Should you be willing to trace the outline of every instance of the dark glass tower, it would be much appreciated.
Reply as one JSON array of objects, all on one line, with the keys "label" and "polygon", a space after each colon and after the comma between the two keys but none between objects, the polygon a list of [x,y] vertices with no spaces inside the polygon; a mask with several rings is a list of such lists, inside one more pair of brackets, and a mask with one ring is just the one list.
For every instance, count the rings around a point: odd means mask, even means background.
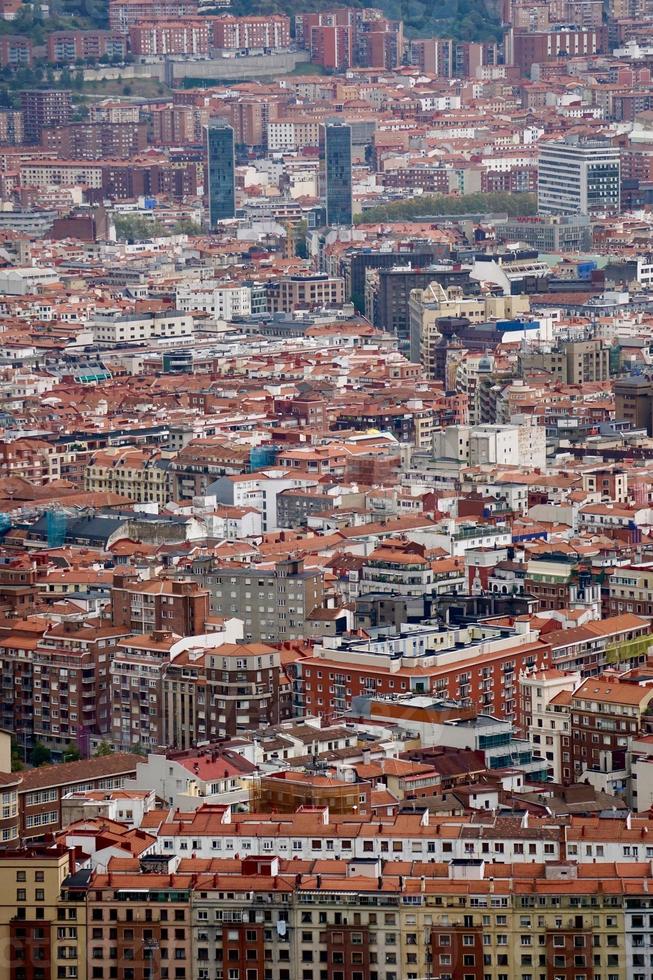
[{"label": "dark glass tower", "polygon": [[353,224],[352,205],[352,134],[350,125],[329,122],[324,128],[323,162],[325,185],[326,221],[328,225],[349,225]]},{"label": "dark glass tower", "polygon": [[210,226],[214,228],[221,220],[235,217],[235,170],[234,129],[222,120],[213,120],[207,127],[208,198]]}]

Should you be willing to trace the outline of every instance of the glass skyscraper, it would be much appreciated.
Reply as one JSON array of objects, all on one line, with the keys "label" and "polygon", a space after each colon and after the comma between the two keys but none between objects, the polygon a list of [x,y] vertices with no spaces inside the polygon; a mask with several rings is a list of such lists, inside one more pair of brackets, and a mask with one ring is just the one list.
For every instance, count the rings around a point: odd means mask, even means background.
[{"label": "glass skyscraper", "polygon": [[221,220],[235,217],[235,164],[234,131],[232,127],[222,120],[212,120],[207,127],[208,196],[209,200],[209,216],[211,229],[215,227]]},{"label": "glass skyscraper", "polygon": [[326,225],[351,225],[353,221],[352,190],[352,131],[349,125],[338,123],[329,123],[324,126],[323,148],[324,193],[326,208]]}]

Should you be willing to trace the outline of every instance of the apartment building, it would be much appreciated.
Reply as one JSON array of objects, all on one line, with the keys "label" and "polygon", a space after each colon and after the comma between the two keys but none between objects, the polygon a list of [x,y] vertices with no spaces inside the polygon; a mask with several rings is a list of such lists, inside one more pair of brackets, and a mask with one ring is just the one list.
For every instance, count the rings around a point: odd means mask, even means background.
[{"label": "apartment building", "polygon": [[[133,865],[75,875],[70,853],[63,847],[0,856],[0,878],[6,903],[0,924],[4,940],[27,949],[37,962],[56,952],[57,961],[68,961],[61,976],[108,978],[146,977],[155,971],[182,980],[209,980],[217,974],[245,980],[315,980],[321,973],[350,980],[417,980],[430,974],[444,980],[472,977],[523,978],[535,975],[591,980],[628,980],[648,978],[646,947],[652,878],[649,863],[591,856],[604,846],[591,841],[579,860],[535,857],[528,818],[524,816],[517,859],[508,859],[489,845],[486,858],[450,858],[443,862],[400,861],[400,848],[390,847],[376,858],[325,852],[315,868],[290,869],[276,854],[243,853],[230,857],[218,851],[204,857],[189,850],[173,873],[166,853],[152,856],[138,871]],[[301,815],[321,842],[334,826],[323,821],[324,807]],[[217,828],[231,823],[227,808],[203,808],[202,819]],[[24,912],[15,922],[15,893]],[[84,944],[88,944],[88,974],[84,973]],[[429,820],[422,817],[422,832],[429,829]],[[620,835],[622,821],[611,821]],[[292,819],[280,814],[281,824]]]},{"label": "apartment building", "polygon": [[270,313],[289,312],[299,309],[313,310],[323,307],[340,307],[345,301],[343,278],[330,276],[325,273],[317,273],[310,275],[296,275],[284,276],[267,284],[268,309]]},{"label": "apartment building", "polygon": [[[239,475],[250,470],[250,448],[230,444],[223,438],[194,440],[181,449],[170,465],[172,483],[173,499],[191,501],[193,497],[203,494],[211,483],[221,476],[230,475]],[[198,407],[191,398],[192,407]]]},{"label": "apartment building", "polygon": [[520,678],[523,717],[525,729],[532,746],[534,755],[546,761],[549,767],[549,776],[555,783],[570,782],[573,776],[571,741],[571,703],[573,691],[581,684],[581,672],[568,672],[550,669],[540,671],[533,671]]},{"label": "apartment building", "polygon": [[510,33],[507,39],[508,57],[511,63],[519,67],[523,74],[529,74],[532,65],[554,61],[563,55],[572,57],[595,54],[607,50],[607,30],[605,26],[579,29],[575,26],[555,25],[553,30],[531,31],[515,31]]},{"label": "apartment building", "polygon": [[129,27],[129,40],[132,53],[136,55],[162,57],[172,55],[203,56],[209,57],[210,31],[209,22],[203,18],[194,19],[186,18],[167,21],[159,21],[147,23],[138,23]]},{"label": "apartment building", "polygon": [[593,468],[584,472],[582,476],[583,489],[600,494],[603,500],[608,500],[617,503],[626,503],[628,496],[628,470],[616,465],[606,465]]},{"label": "apartment building", "polygon": [[527,592],[537,598],[540,610],[545,611],[566,608],[570,600],[570,590],[577,578],[578,572],[578,558],[575,554],[557,553],[553,552],[538,555],[529,560],[526,567],[526,573],[524,587]]},{"label": "apartment building", "polygon": [[127,36],[121,31],[80,31],[55,31],[47,36],[47,60],[56,64],[69,64],[79,59],[99,59],[104,57],[123,60],[127,53]]},{"label": "apartment building", "polygon": [[53,156],[68,160],[112,160],[131,159],[147,148],[147,124],[143,122],[112,123],[103,121],[72,123],[66,126],[43,128],[41,135],[41,144]]},{"label": "apartment building", "polygon": [[238,566],[231,563],[222,565],[213,560],[200,558],[192,562],[191,573],[200,588],[210,591],[212,612],[227,618],[234,617],[244,622],[245,641],[278,643],[303,637],[306,633],[305,618],[323,603],[323,576],[320,568],[306,568],[302,559],[286,559],[270,565]]},{"label": "apartment building", "polygon": [[116,575],[111,593],[112,622],[114,626],[125,627],[128,632],[142,634],[151,633],[155,630],[165,630],[181,636],[194,636],[202,633],[209,614],[209,591],[196,582],[166,579],[152,579],[141,581],[127,575]]},{"label": "apartment building", "polygon": [[0,569],[0,607],[5,613],[26,615],[31,612],[38,599],[38,590],[36,584],[36,569],[27,567],[22,562],[18,561],[6,565]]},{"label": "apartment building", "polygon": [[131,314],[104,316],[97,316],[89,321],[88,328],[92,331],[95,342],[115,344],[149,340],[182,339],[193,335],[193,318],[180,311],[168,310],[161,312],[155,312],[144,314]]},{"label": "apartment building", "polygon": [[546,351],[527,351],[520,355],[520,368],[523,374],[541,371],[551,375],[552,379],[567,384],[583,384],[596,381],[607,381],[610,377],[609,354],[609,344],[599,339],[562,343],[554,349]]},{"label": "apartment building", "polygon": [[32,61],[32,44],[29,38],[18,35],[6,35],[0,38],[0,66],[4,67],[17,68],[31,65]]},{"label": "apartment building", "polygon": [[607,668],[625,666],[633,668],[645,664],[652,644],[649,620],[629,613],[624,613],[599,620],[592,620],[579,627],[549,632],[545,638],[551,649],[551,665],[558,669],[568,671],[580,670],[583,676],[598,675]]},{"label": "apartment building", "polygon": [[[21,164],[19,172],[21,184],[38,189],[43,189],[54,185],[62,187],[73,187],[79,185],[84,185],[92,189],[99,190],[103,185],[103,169],[100,163],[63,160],[27,161]],[[41,137],[43,126],[39,130],[39,141]],[[55,124],[48,122],[48,126]]]},{"label": "apartment building", "polygon": [[88,626],[81,622],[70,621],[34,630],[9,629],[3,637],[0,647],[0,669],[2,680],[1,724],[15,733],[24,747],[39,739],[56,752],[62,752],[67,745],[81,739],[88,745],[89,738],[102,736],[110,730],[110,700],[109,663],[120,639],[129,633],[127,629],[104,624]]},{"label": "apartment building", "polygon": [[140,502],[166,504],[171,498],[168,462],[159,450],[129,447],[110,447],[96,452],[89,457],[84,474],[84,486],[87,491],[114,493],[133,501]]},{"label": "apartment building", "polygon": [[201,652],[191,649],[175,657],[165,671],[161,697],[163,734],[162,744],[188,749],[199,742],[212,741],[279,723],[286,717],[280,691],[281,661],[279,650],[260,643],[241,643],[224,643],[217,648]]},{"label": "apartment building", "polygon": [[513,814],[492,813],[480,822],[477,814],[443,817],[424,808],[419,812],[387,814],[380,822],[377,815],[358,813],[349,815],[345,821],[326,807],[281,814],[237,813],[225,804],[203,804],[191,812],[175,812],[159,827],[157,848],[161,855],[186,857],[193,853],[200,859],[227,857],[237,854],[258,857],[268,856],[300,860],[325,860],[331,856],[348,861],[405,861],[428,865],[431,872],[433,863],[463,860],[535,862],[596,859],[605,861],[648,860],[653,857],[653,847],[646,839],[651,827],[650,818],[620,814],[594,817],[590,825],[586,816],[523,815],[516,821]]},{"label": "apartment building", "polygon": [[147,634],[133,635],[121,642],[111,664],[113,723],[112,741],[125,750],[137,743],[150,750],[170,745],[182,749],[278,722],[285,717],[284,708],[288,700],[280,697],[281,660],[278,650],[260,645],[243,644],[243,623],[235,619],[220,622],[214,619],[206,621],[198,635],[177,635],[169,630],[157,629]]},{"label": "apartment building", "polygon": [[56,446],[39,439],[21,438],[11,441],[0,441],[0,477],[20,477],[37,486],[42,486],[60,478],[61,458]]},{"label": "apartment building", "polygon": [[19,111],[13,111],[8,109],[0,110],[0,143],[4,146],[14,146],[21,145],[24,140],[24,129],[22,113]]},{"label": "apartment building", "polygon": [[604,599],[604,610],[607,615],[615,616],[624,612],[630,612],[647,617],[653,617],[653,565],[643,564],[639,565],[625,565],[615,568],[607,581],[607,595]]},{"label": "apartment building", "polygon": [[356,697],[363,695],[389,696],[412,693],[451,698],[465,706],[481,704],[484,711],[519,724],[521,716],[517,678],[523,669],[548,667],[550,652],[545,638],[539,640],[527,630],[519,633],[507,628],[484,626],[472,626],[456,629],[425,623],[418,626],[404,625],[392,633],[376,638],[329,637],[314,647],[312,656],[303,659],[298,665],[297,696],[305,711],[326,718],[336,717],[352,709]]},{"label": "apartment building", "polygon": [[70,120],[72,113],[72,103],[71,92],[64,90],[32,89],[21,92],[21,110],[23,114],[25,138],[26,142],[32,144],[39,144],[42,128],[53,125],[66,125]]},{"label": "apartment building", "polygon": [[[190,980],[193,976],[193,952],[191,938],[191,892],[193,884],[191,875],[162,875],[143,872],[114,878],[111,874],[96,874],[93,879],[93,890],[88,892],[87,915],[91,930],[88,939],[91,977],[110,977],[112,967],[125,979],[130,975],[144,977],[167,974],[179,980]],[[133,888],[139,889],[138,908],[131,902],[130,895]]]},{"label": "apartment building", "polygon": [[[110,707],[109,663],[124,630],[107,626],[88,626],[78,623],[64,623],[45,632],[31,659],[33,674],[33,724],[32,737],[56,749],[62,750],[68,743],[76,741],[80,737],[101,736],[110,730]],[[20,692],[23,698],[30,693],[26,678],[23,674]]]},{"label": "apartment building", "polygon": [[329,70],[342,70],[351,67],[353,59],[353,31],[350,26],[336,23],[326,24],[321,23],[310,26],[310,43],[311,61]]},{"label": "apartment building", "polygon": [[0,847],[8,849],[19,845],[20,839],[20,819],[19,814],[18,791],[23,777],[18,773],[3,773],[0,776]]},{"label": "apartment building", "polygon": [[406,542],[389,542],[376,549],[369,555],[361,569],[359,593],[363,595],[370,592],[388,592],[405,596],[423,596],[433,591],[434,581],[433,563],[425,557],[425,548],[418,544]]},{"label": "apartment building", "polygon": [[196,17],[198,13],[198,5],[197,0],[110,0],[109,7],[109,25],[112,30],[127,31],[130,26],[139,22],[150,22],[154,20],[178,19],[189,17]]},{"label": "apartment building", "polygon": [[79,879],[75,880],[76,868],[72,853],[62,845],[0,852],[0,944],[3,951],[3,975],[9,980],[36,980],[40,978],[70,978],[74,980],[84,980],[88,977],[86,954],[86,918],[85,887],[78,891]]},{"label": "apartment building", "polygon": [[62,799],[71,792],[121,789],[126,779],[135,777],[136,767],[142,756],[117,752],[111,755],[45,766],[22,772],[18,793],[18,802],[20,821],[20,839],[36,841],[58,831],[62,826]]},{"label": "apartment building", "polygon": [[653,731],[653,717],[648,707],[653,697],[653,688],[622,679],[617,674],[605,674],[600,677],[587,679],[573,692],[571,700],[571,747],[574,779],[589,770],[608,772],[625,768],[625,759],[630,741],[642,731]]},{"label": "apartment building", "polygon": [[231,50],[246,49],[251,50],[288,48],[291,42],[289,17],[277,14],[264,17],[253,16],[239,17],[224,15],[210,21],[211,35],[211,43],[214,48]]},{"label": "apartment building", "polygon": [[308,118],[304,116],[294,117],[286,115],[269,121],[267,125],[267,147],[269,152],[277,152],[302,149],[306,147],[318,147],[320,140],[320,120]]},{"label": "apartment building", "polygon": [[250,316],[252,292],[251,287],[233,283],[194,283],[187,285],[181,284],[176,291],[176,301],[178,309],[185,312],[199,311],[212,314],[215,318],[230,321],[239,316]]},{"label": "apartment building", "polygon": [[488,464],[521,466],[527,468],[544,468],[546,464],[546,433],[544,427],[535,425],[530,420],[523,424],[490,424],[450,426],[443,431],[435,432],[433,436],[433,454],[436,460],[451,460],[470,466],[479,466]]},{"label": "apartment building", "polygon": [[[184,146],[190,144],[201,144],[203,140],[203,134],[209,119],[209,112],[207,108],[202,107],[179,105],[165,106],[153,107],[151,111],[152,129],[151,141],[153,145],[165,147],[170,146]],[[183,307],[177,304],[178,308],[183,310]]]},{"label": "apartment building", "polygon": [[583,384],[598,381],[608,381],[610,377],[609,348],[606,342],[599,339],[583,340],[564,344],[564,350],[566,365],[566,383],[573,384]]},{"label": "apartment building", "polygon": [[133,635],[121,642],[112,660],[110,669],[111,685],[112,724],[111,741],[122,750],[128,751],[136,746],[147,751],[164,746],[163,723],[163,679],[171,657],[172,647],[182,638],[168,629],[155,629],[150,633]]}]

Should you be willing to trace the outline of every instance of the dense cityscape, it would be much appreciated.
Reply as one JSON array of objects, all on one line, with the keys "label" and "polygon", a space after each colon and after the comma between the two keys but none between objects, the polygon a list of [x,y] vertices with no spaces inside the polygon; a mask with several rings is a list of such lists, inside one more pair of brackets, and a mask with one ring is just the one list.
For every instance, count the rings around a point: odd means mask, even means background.
[{"label": "dense cityscape", "polygon": [[653,0],[384,0],[379,7],[330,7],[328,0],[0,0],[0,980],[653,980]]}]

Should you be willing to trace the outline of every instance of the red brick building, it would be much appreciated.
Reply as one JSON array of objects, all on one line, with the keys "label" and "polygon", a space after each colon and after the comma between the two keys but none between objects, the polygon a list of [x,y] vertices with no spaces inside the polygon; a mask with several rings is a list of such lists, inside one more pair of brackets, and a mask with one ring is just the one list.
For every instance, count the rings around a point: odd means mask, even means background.
[{"label": "red brick building", "polygon": [[521,710],[518,678],[523,669],[548,666],[549,646],[544,641],[538,640],[532,643],[516,644],[493,653],[483,653],[463,661],[435,666],[420,663],[413,666],[387,667],[382,656],[362,655],[360,662],[356,663],[356,653],[352,650],[344,659],[330,659],[325,648],[316,656],[305,658],[300,662],[298,683],[304,711],[331,720],[352,708],[352,698],[358,695],[373,695],[378,698],[405,693],[432,694],[479,706],[483,711],[513,720],[518,727],[521,723]]},{"label": "red brick building", "polygon": [[590,678],[574,691],[571,701],[571,716],[570,725],[573,777],[577,780],[586,769],[608,771],[624,767],[629,742],[640,732],[644,723],[644,717],[653,698],[653,688],[622,680],[615,674],[611,676],[606,673],[601,678]]},{"label": "red brick building", "polygon": [[78,59],[89,60],[98,60],[105,57],[123,60],[127,53],[127,35],[120,31],[73,31],[56,31],[47,36],[47,60],[55,64],[68,64]]},{"label": "red brick building", "polygon": [[32,64],[32,44],[29,38],[19,35],[5,35],[0,37],[0,66],[13,68],[28,67]]},{"label": "red brick building", "polygon": [[147,148],[147,123],[80,122],[63,126],[43,129],[41,135],[41,145],[62,159],[75,160],[130,159]]},{"label": "red brick building", "polygon": [[188,19],[157,21],[153,23],[139,22],[129,28],[130,47],[133,54],[147,56],[186,55],[209,55],[209,24],[206,18]]},{"label": "red brick building", "polygon": [[289,47],[291,41],[290,32],[290,19],[282,15],[273,15],[265,17],[248,16],[242,17],[223,16],[209,19],[211,34],[211,45],[216,48],[233,50],[246,49],[276,49]]},{"label": "red brick building", "polygon": [[311,27],[310,32],[310,42],[311,60],[326,69],[341,70],[353,66],[353,29],[347,25],[331,24],[319,24]]},{"label": "red brick building", "polygon": [[160,579],[138,581],[127,576],[116,575],[111,593],[112,620],[114,627],[125,627],[127,632],[143,634],[158,630],[169,631],[180,636],[191,636],[203,633],[205,622],[210,613],[209,592],[195,582]]},{"label": "red brick building", "polygon": [[199,9],[198,0],[109,0],[109,25],[112,30],[127,30],[133,25],[139,22],[149,22],[168,19],[177,20],[197,16]]},{"label": "red brick building", "polygon": [[529,32],[514,32],[511,37],[512,63],[519,68],[524,75],[530,75],[532,64],[549,63],[559,63],[561,58],[606,53],[608,49],[607,27],[577,30],[562,28],[558,30]]},{"label": "red brick building", "polygon": [[142,761],[142,756],[126,753],[115,753],[111,755],[45,766],[22,772],[18,795],[21,839],[35,840],[61,829],[61,802],[64,796],[72,791],[118,789],[124,785],[125,780],[135,778],[138,763]]}]

